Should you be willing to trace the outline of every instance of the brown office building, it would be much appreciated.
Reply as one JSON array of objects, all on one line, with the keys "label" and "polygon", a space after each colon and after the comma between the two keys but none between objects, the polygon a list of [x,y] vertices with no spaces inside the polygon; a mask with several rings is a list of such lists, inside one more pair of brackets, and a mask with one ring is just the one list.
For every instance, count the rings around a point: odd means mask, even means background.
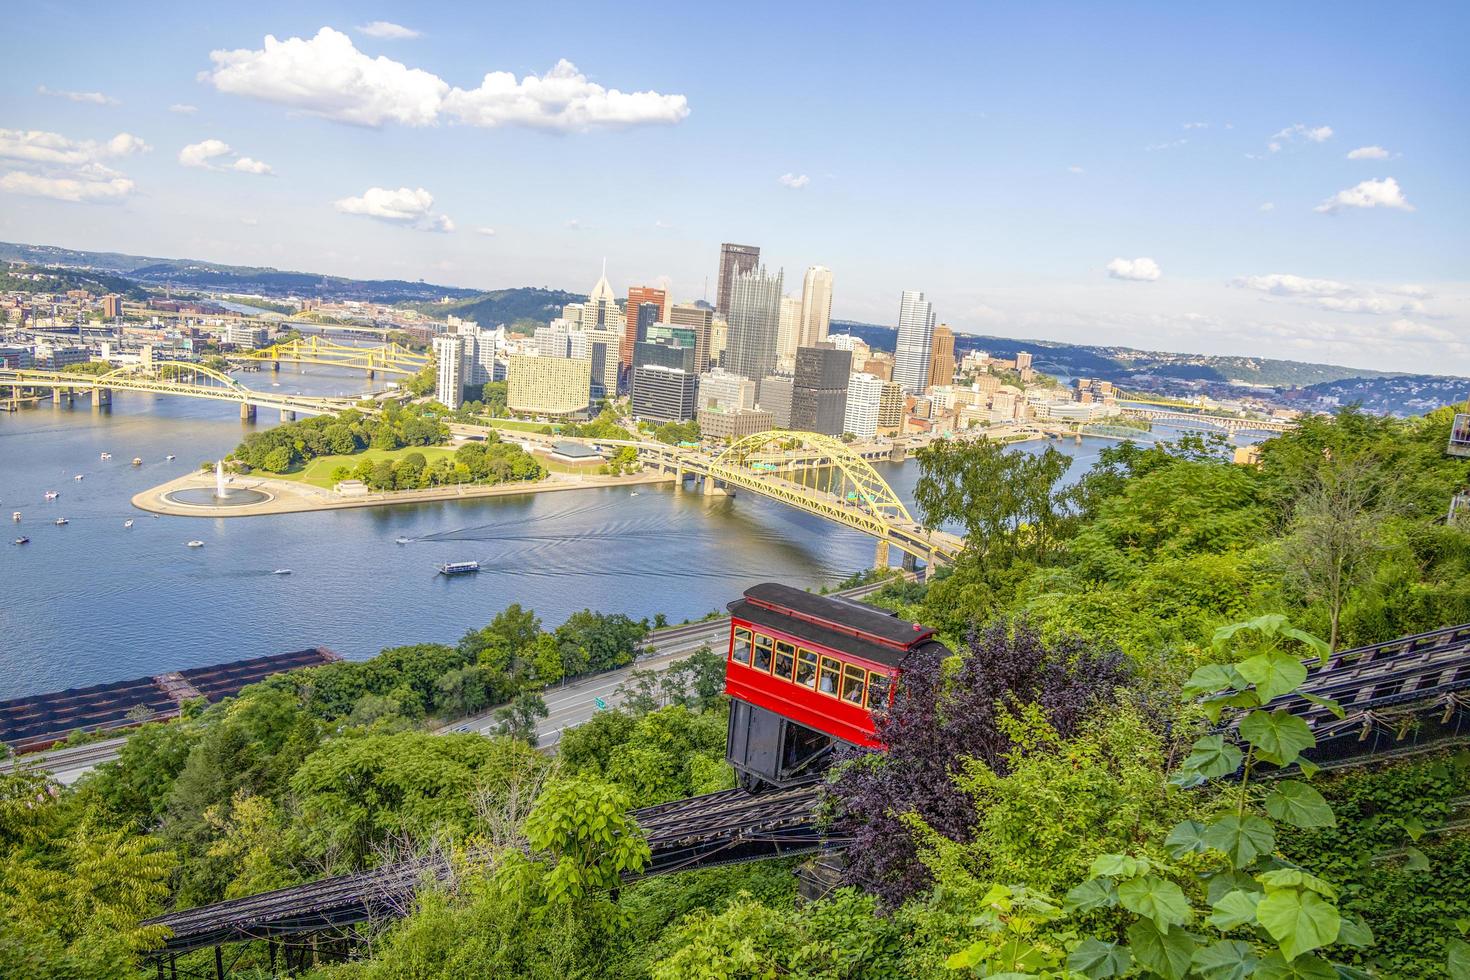
[{"label": "brown office building", "polygon": [[108,294],[102,298],[103,315],[105,319],[112,320],[119,319],[122,315],[122,297],[116,294]]},{"label": "brown office building", "polygon": [[671,324],[694,328],[696,340],[696,364],[700,372],[707,370],[711,362],[711,335],[714,311],[706,306],[691,304],[674,304],[669,315]]},{"label": "brown office building", "polygon": [[641,305],[647,303],[657,304],[661,312],[666,309],[666,294],[664,290],[651,287],[634,286],[629,288],[625,317],[626,325],[619,349],[619,362],[623,369],[630,368],[633,361],[634,345],[638,340],[638,312]]},{"label": "brown office building", "polygon": [[946,324],[940,324],[934,331],[931,344],[930,371],[928,386],[953,384],[955,370],[955,335]]},{"label": "brown office building", "polygon": [[729,313],[731,293],[736,276],[753,271],[759,264],[760,250],[758,246],[723,243],[721,247],[719,274],[717,284],[717,298],[716,311],[722,319]]}]

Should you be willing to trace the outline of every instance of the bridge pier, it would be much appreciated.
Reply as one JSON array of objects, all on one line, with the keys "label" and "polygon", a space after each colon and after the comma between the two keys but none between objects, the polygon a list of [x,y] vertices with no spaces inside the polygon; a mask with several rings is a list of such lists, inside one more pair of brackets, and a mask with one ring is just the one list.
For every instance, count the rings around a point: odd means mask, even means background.
[{"label": "bridge pier", "polygon": [[293,422],[296,420],[296,412],[288,409],[281,409],[280,418],[282,423]]},{"label": "bridge pier", "polygon": [[94,387],[91,392],[92,409],[96,410],[100,410],[103,405],[110,405],[112,401],[112,392],[110,388]]},{"label": "bridge pier", "polygon": [[684,489],[685,472],[683,466],[675,466],[675,473],[676,476],[675,493],[682,493]]},{"label": "bridge pier", "polygon": [[280,364],[279,360],[271,360],[271,370],[274,372],[280,372]]},{"label": "bridge pier", "polygon": [[255,421],[257,412],[256,406],[248,403],[241,403],[240,410],[240,417],[242,421]]},{"label": "bridge pier", "polygon": [[875,556],[874,567],[881,570],[889,567],[890,562],[889,541],[880,538],[877,542]]}]

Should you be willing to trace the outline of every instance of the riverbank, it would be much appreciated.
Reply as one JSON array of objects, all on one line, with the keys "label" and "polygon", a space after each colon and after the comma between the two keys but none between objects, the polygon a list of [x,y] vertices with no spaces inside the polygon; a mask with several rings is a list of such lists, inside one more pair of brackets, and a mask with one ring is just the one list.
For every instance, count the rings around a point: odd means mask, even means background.
[{"label": "riverbank", "polygon": [[169,500],[167,496],[181,490],[214,488],[213,474],[191,473],[137,494],[131,498],[132,505],[141,510],[164,515],[213,518],[263,516],[326,510],[366,508],[418,503],[538,494],[585,489],[596,489],[673,482],[673,474],[641,473],[629,476],[607,476],[589,473],[574,475],[553,473],[541,481],[478,485],[464,484],[414,490],[346,495],[298,481],[252,476],[234,478],[230,489],[248,489],[269,494],[268,499],[233,507],[194,506]]}]

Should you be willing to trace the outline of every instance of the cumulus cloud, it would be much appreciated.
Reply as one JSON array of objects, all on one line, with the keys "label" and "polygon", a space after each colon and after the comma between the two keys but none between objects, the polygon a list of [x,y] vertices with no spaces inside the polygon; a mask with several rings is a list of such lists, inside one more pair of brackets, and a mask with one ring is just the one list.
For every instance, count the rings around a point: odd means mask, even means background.
[{"label": "cumulus cloud", "polygon": [[1346,208],[1375,208],[1380,207],[1410,211],[1416,210],[1407,201],[1395,179],[1391,177],[1380,180],[1373,179],[1362,181],[1353,187],[1345,189],[1318,205],[1314,210],[1320,213],[1333,213]]},{"label": "cumulus cloud", "polygon": [[1116,279],[1132,281],[1155,281],[1161,278],[1161,268],[1152,258],[1144,257],[1129,259],[1118,257],[1110,261],[1105,268],[1109,276]]},{"label": "cumulus cloud", "polygon": [[1260,205],[1259,210],[1263,212],[1268,212],[1274,210],[1275,206],[1274,202],[1265,202]]},{"label": "cumulus cloud", "polygon": [[1249,290],[1330,312],[1377,315],[1427,314],[1424,300],[1431,296],[1422,286],[1411,285],[1363,287],[1335,280],[1305,277],[1292,274],[1274,273],[1263,275],[1237,277],[1229,282],[1232,287]]},{"label": "cumulus cloud", "polygon": [[217,139],[207,139],[201,142],[187,145],[179,151],[178,160],[182,166],[221,171],[227,170],[256,175],[269,175],[274,173],[269,165],[246,156],[239,155],[226,143]]},{"label": "cumulus cloud", "polygon": [[425,189],[402,187],[395,190],[373,186],[360,196],[343,198],[335,202],[335,208],[342,213],[366,216],[390,223],[425,231],[452,232],[455,226],[446,214],[433,214],[433,195]]},{"label": "cumulus cloud", "polygon": [[93,179],[80,175],[68,177],[52,177],[19,171],[12,171],[0,176],[0,191],[47,198],[76,203],[114,201],[131,193],[134,188],[133,181],[121,176]]},{"label": "cumulus cloud", "polygon": [[53,90],[44,85],[38,85],[37,90],[38,94],[66,99],[73,102],[112,106],[120,104],[119,100],[98,91]]},{"label": "cumulus cloud", "polygon": [[798,175],[788,172],[777,178],[778,183],[788,188],[799,189],[806,187],[810,182],[809,176],[805,174]]},{"label": "cumulus cloud", "polygon": [[566,131],[597,127],[679,122],[689,114],[686,97],[648,91],[627,93],[594,83],[567,60],[561,60],[543,76],[529,75],[519,79],[511,72],[490,72],[473,90],[453,87],[439,76],[381,56],[373,58],[356,49],[348,35],[325,26],[311,39],[265,37],[262,49],[216,50],[209,55],[215,66],[198,77],[221,91],[251,97],[333,120],[375,127],[390,123],[418,126],[432,125],[445,115],[469,125],[484,127],[515,125]]},{"label": "cumulus cloud", "polygon": [[518,81],[511,72],[492,72],[485,75],[479,87],[471,90],[453,89],[445,99],[444,110],[467,124],[485,127],[513,124],[560,130],[582,130],[596,126],[624,126],[680,122],[690,113],[685,95],[666,95],[651,91],[625,93],[615,89],[607,89],[584,76],[572,62],[562,59],[543,76],[528,75]]},{"label": "cumulus cloud", "polygon": [[1156,143],[1147,145],[1144,149],[1149,152],[1175,148],[1185,145],[1190,141],[1186,138],[1180,138],[1175,140]]},{"label": "cumulus cloud", "polygon": [[1188,130],[1191,129],[1204,129],[1209,127],[1209,122],[1187,122],[1182,124],[1184,129]]},{"label": "cumulus cloud", "polygon": [[1304,140],[1308,142],[1321,143],[1332,137],[1334,132],[1330,126],[1325,125],[1310,127],[1298,123],[1288,127],[1284,128],[1273,135],[1268,146],[1269,151],[1273,153],[1280,151],[1284,144],[1293,142],[1298,139]]},{"label": "cumulus cloud", "polygon": [[388,21],[377,20],[364,25],[357,26],[356,30],[360,33],[374,38],[395,40],[419,38],[422,32]]},{"label": "cumulus cloud", "polygon": [[123,157],[151,149],[141,138],[122,131],[105,142],[71,139],[56,133],[36,130],[16,130],[0,129],[0,158],[28,161],[32,163],[77,166],[99,162],[105,159]]},{"label": "cumulus cloud", "polygon": [[1390,155],[1386,149],[1376,145],[1358,147],[1345,155],[1348,160],[1381,160],[1388,159]]},{"label": "cumulus cloud", "polygon": [[197,112],[197,107],[191,104],[176,103],[169,106],[169,111],[176,114],[189,115]]}]

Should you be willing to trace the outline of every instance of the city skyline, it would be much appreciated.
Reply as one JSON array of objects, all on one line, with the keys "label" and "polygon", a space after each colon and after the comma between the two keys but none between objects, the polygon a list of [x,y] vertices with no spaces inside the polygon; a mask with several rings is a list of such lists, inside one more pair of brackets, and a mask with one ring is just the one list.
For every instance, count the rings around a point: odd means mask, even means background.
[{"label": "city skyline", "polygon": [[[16,10],[17,46],[0,70],[7,94],[0,117],[0,239],[370,277],[418,278],[485,289],[544,284],[581,291],[593,264],[607,254],[616,294],[636,285],[668,287],[672,302],[715,298],[720,242],[758,242],[768,268],[834,270],[833,317],[893,325],[893,294],[921,288],[955,332],[1322,361],[1366,367],[1470,373],[1467,196],[1457,173],[1469,148],[1460,100],[1468,75],[1451,39],[1464,33],[1463,11],[1413,4],[1394,20],[1319,17],[1307,7],[1275,12],[1268,31],[1249,18],[1147,5],[1069,11],[1062,29],[1042,10],[917,7],[901,19],[845,10],[842,50],[807,52],[798,39],[825,10],[786,12],[787,31],[767,39],[750,23],[716,31],[705,13],[654,8],[590,32],[574,8],[486,13],[439,7],[400,11],[397,34],[336,11],[266,4],[218,13],[187,9],[145,32],[125,9]],[[747,51],[759,73],[711,69],[731,51]],[[361,84],[334,89],[313,66],[344,68]],[[1108,77],[1108,92],[1078,100],[1094,77]],[[897,126],[933,144],[890,140]],[[904,53],[917,38],[929,46],[922,58]],[[641,44],[611,44],[636,27]]]}]

